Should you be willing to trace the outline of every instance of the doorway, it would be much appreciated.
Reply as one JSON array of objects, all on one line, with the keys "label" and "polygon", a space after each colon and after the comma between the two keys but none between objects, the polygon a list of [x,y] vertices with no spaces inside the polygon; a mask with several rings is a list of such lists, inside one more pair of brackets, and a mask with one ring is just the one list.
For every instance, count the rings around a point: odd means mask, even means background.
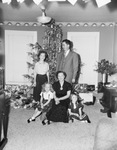
[{"label": "doorway", "polygon": [[99,59],[99,41],[100,33],[98,32],[68,32],[67,36],[69,40],[71,40],[72,41],[74,46],[74,50],[75,52],[80,54],[82,63],[83,65],[81,69],[81,74],[79,79],[79,83],[82,83],[91,85],[95,85],[97,88],[98,80],[98,74],[95,70],[94,72],[95,66],[96,64]]}]

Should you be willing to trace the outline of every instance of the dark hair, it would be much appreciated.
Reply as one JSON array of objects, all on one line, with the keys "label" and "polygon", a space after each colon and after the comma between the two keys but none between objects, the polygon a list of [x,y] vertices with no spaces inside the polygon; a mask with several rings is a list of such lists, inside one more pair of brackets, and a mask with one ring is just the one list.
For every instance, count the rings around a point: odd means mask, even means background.
[{"label": "dark hair", "polygon": [[63,43],[64,41],[68,46],[69,44],[69,49],[72,50],[73,48],[73,42],[67,39],[65,39],[61,42]]},{"label": "dark hair", "polygon": [[39,50],[38,59],[43,52],[45,54],[45,58],[44,61],[47,61],[48,57],[48,55],[46,51],[42,50],[40,52]]},{"label": "dark hair", "polygon": [[70,96],[71,101],[72,100],[72,96],[75,95],[77,98],[77,102],[80,103],[84,100],[80,97],[78,92],[77,91],[73,91]]},{"label": "dark hair", "polygon": [[58,80],[58,75],[59,73],[63,73],[66,79],[67,75],[64,71],[57,71],[56,73],[56,77]]}]

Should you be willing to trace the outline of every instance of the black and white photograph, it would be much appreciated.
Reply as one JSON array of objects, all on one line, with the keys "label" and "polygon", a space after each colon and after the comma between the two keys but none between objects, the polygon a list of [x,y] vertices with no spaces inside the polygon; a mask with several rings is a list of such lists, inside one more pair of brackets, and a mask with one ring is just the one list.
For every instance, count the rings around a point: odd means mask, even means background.
[{"label": "black and white photograph", "polygon": [[0,150],[117,150],[117,0],[0,0]]}]

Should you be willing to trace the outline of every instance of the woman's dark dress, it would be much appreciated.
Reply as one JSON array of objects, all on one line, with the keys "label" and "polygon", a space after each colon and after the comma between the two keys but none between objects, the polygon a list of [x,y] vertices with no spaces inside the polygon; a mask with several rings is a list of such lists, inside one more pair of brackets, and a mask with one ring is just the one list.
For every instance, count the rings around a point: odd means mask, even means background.
[{"label": "woman's dark dress", "polygon": [[42,85],[49,80],[47,80],[47,75],[46,74],[44,75],[37,74],[36,77],[36,87],[34,87],[33,93],[33,97],[35,101],[40,101],[40,96],[41,98],[40,94],[42,90]]},{"label": "woman's dark dress", "polygon": [[[70,101],[68,97],[67,99],[60,101],[61,102],[57,105],[56,105],[54,100],[53,103],[52,107],[48,113],[47,114],[47,119],[51,121],[58,122],[68,122],[68,114],[67,110],[68,112],[68,108]],[[53,88],[55,92],[57,97],[59,98],[65,96],[67,93],[67,91],[71,91],[72,87],[71,84],[65,81],[64,82],[63,87],[61,90],[60,85],[59,81],[58,81],[53,84]]]}]

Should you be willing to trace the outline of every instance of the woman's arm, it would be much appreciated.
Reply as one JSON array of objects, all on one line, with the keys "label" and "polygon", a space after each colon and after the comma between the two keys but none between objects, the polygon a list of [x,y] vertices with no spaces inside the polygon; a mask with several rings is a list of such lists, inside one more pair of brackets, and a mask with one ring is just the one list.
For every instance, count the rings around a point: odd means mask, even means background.
[{"label": "woman's arm", "polygon": [[81,120],[82,118],[82,111],[80,106],[79,111],[79,116]]},{"label": "woman's arm", "polygon": [[49,84],[49,71],[45,74],[47,75],[48,82]]},{"label": "woman's arm", "polygon": [[67,91],[67,94],[65,96],[61,97],[60,98],[56,97],[56,93],[54,91],[54,95],[55,103],[58,104],[60,103],[60,101],[64,100],[70,97],[71,91]]},{"label": "woman's arm", "polygon": [[53,97],[55,101],[55,103],[56,105],[60,103],[57,97],[56,96],[56,92],[54,90],[53,95]]},{"label": "woman's arm", "polygon": [[49,84],[49,64],[47,62],[47,74],[46,72],[48,82]]},{"label": "woman's arm", "polygon": [[64,100],[70,97],[71,91],[70,90],[66,92],[68,93],[64,96],[59,98],[56,98],[60,101]]},{"label": "woman's arm", "polygon": [[34,72],[34,86],[36,86],[36,76],[37,74],[36,69],[36,65],[35,63]]},{"label": "woman's arm", "polygon": [[48,101],[42,106],[45,106],[49,104],[51,100],[50,95],[48,95]]},{"label": "woman's arm", "polygon": [[71,115],[71,109],[69,107],[68,110],[69,115]]},{"label": "woman's arm", "polygon": [[41,106],[42,109],[43,107],[43,102],[42,104],[43,100],[43,95],[41,94],[40,102]]}]

